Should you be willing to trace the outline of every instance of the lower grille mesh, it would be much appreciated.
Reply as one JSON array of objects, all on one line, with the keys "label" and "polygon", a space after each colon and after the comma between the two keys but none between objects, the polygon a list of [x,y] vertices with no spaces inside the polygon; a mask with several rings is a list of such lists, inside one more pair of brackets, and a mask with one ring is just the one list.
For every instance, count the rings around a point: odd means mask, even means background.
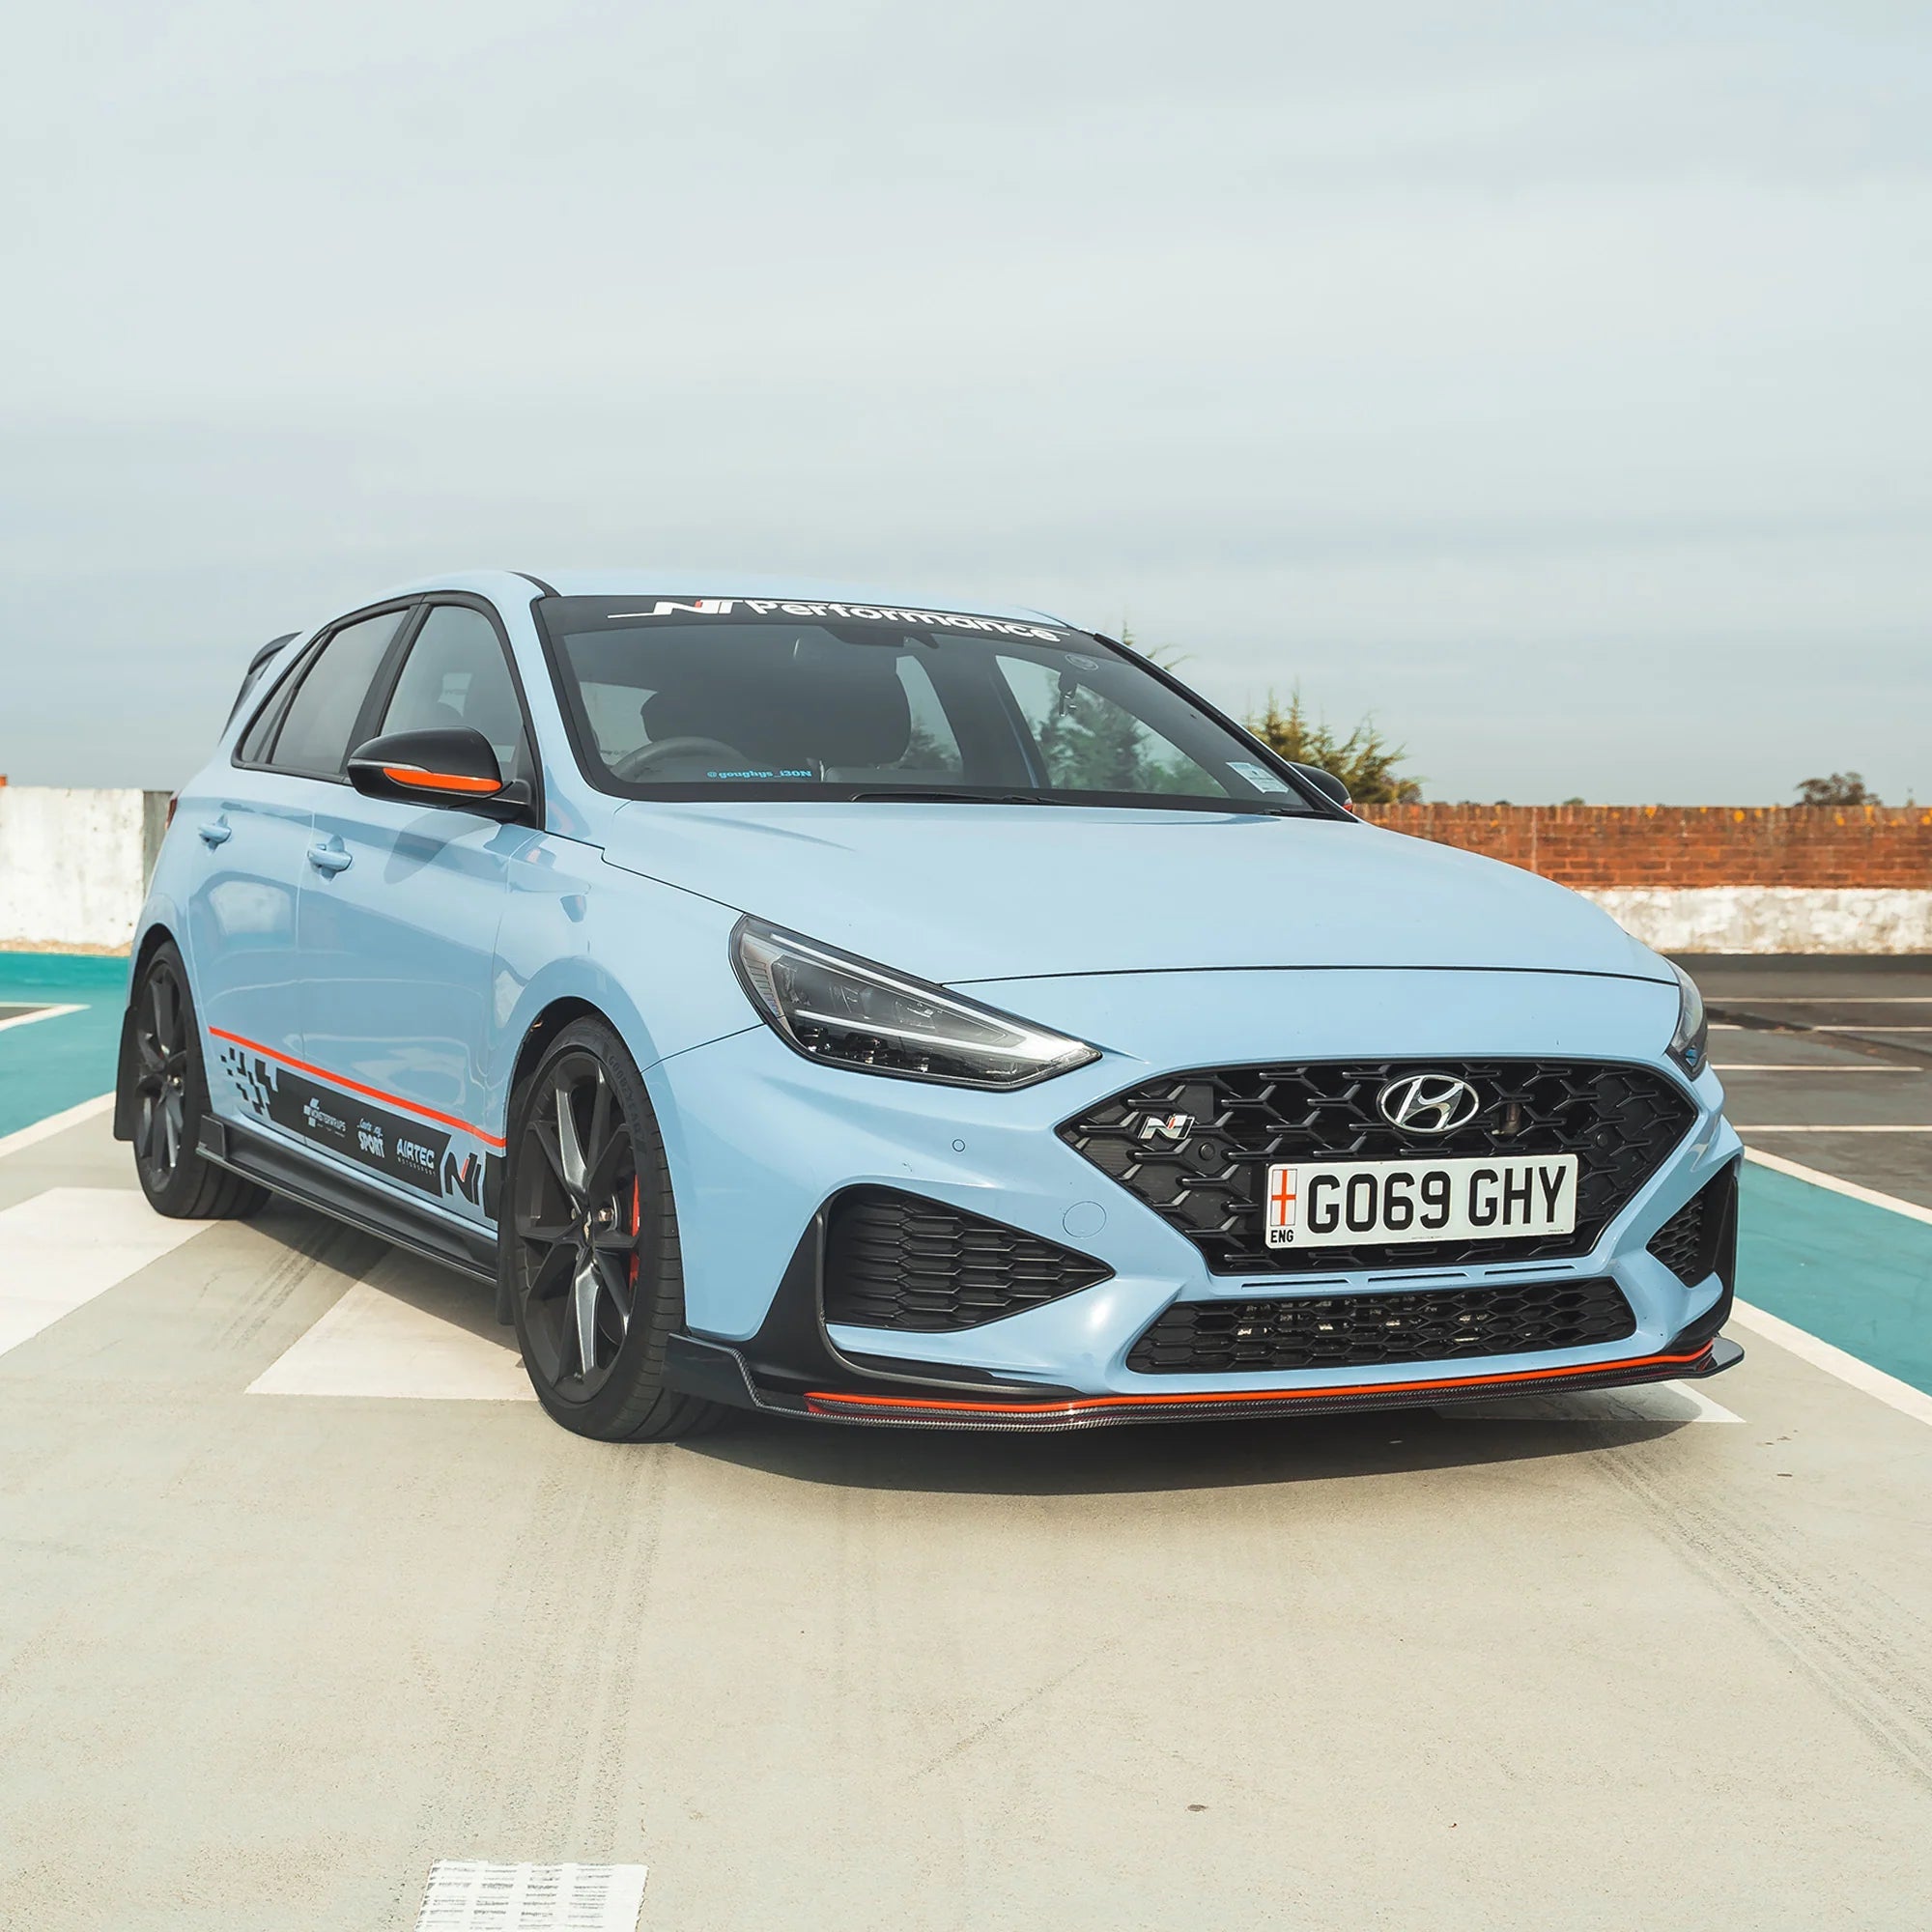
[{"label": "lower grille mesh", "polygon": [[1635,1332],[1635,1318],[1616,1283],[1606,1277],[1435,1292],[1304,1297],[1256,1301],[1178,1302],[1141,1335],[1127,1357],[1127,1368],[1141,1374],[1264,1372],[1424,1363],[1586,1347],[1626,1338]]},{"label": "lower grille mesh", "polygon": [[1017,1229],[922,1197],[884,1188],[858,1188],[839,1196],[831,1209],[825,1253],[824,1312],[830,1322],[929,1332],[968,1328],[1060,1298],[1110,1277],[1105,1264]]},{"label": "lower grille mesh", "polygon": [[1737,1167],[1733,1162],[1665,1223],[1647,1244],[1649,1253],[1668,1266],[1687,1287],[1694,1287],[1716,1269],[1722,1269],[1728,1282],[1727,1251],[1735,1216]]}]

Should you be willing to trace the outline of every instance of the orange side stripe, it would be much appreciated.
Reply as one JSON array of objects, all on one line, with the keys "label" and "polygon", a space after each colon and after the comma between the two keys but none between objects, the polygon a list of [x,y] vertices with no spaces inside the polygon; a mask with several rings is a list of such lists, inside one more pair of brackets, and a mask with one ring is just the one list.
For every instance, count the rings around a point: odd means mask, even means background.
[{"label": "orange side stripe", "polygon": [[487,779],[434,772],[412,766],[383,766],[381,771],[392,781],[422,788],[471,793],[496,793],[503,788],[500,782]]},{"label": "orange side stripe", "polygon": [[1540,1381],[1649,1367],[1687,1365],[1701,1360],[1711,1351],[1708,1345],[1687,1354],[1661,1354],[1549,1369],[1516,1371],[1491,1375],[1368,1384],[1278,1390],[1243,1390],[1222,1393],[1122,1394],[1039,1404],[955,1401],[824,1391],[808,1391],[807,1403],[893,1408],[1051,1415],[1086,1409],[1348,1398],[1392,1393],[1484,1387],[1528,1380]]},{"label": "orange side stripe", "polygon": [[210,1034],[291,1068],[444,1125],[457,1128],[500,1151],[506,1148],[506,1141],[454,1116],[416,1103],[299,1060],[228,1031],[211,1026]]}]

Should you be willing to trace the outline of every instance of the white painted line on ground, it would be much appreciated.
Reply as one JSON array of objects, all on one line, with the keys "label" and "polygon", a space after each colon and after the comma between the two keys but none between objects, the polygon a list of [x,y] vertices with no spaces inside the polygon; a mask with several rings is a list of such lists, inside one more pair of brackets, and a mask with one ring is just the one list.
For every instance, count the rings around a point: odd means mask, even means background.
[{"label": "white painted line on ground", "polygon": [[415,1932],[636,1932],[648,1869],[640,1864],[540,1864],[440,1860],[432,1867]]},{"label": "white painted line on ground", "polygon": [[[1932,1026],[1914,1023],[1891,1025],[1877,1021],[1855,1023],[1830,1023],[1803,1022],[1797,1023],[1804,1032],[1860,1034],[1878,1032],[1889,1035],[1906,1033],[1932,1033]],[[1709,1032],[1764,1032],[1763,1027],[1749,1027],[1741,1023],[1710,1022]]]},{"label": "white painted line on ground", "polygon": [[61,1004],[40,1008],[0,1020],[0,1032],[58,1017],[84,1009],[82,1006],[75,1004]]},{"label": "white painted line on ground", "polygon": [[1854,1033],[1882,1032],[1888,1034],[1912,1033],[1932,1033],[1932,1025],[1908,1024],[1900,1025],[1888,1025],[1881,1021],[1870,1023],[1810,1023],[1806,1029],[1811,1032],[1833,1033]]},{"label": "white painted line on ground", "polygon": [[1932,1133],[1932,1123],[1828,1124],[1741,1124],[1733,1122],[1741,1135],[1770,1133]]},{"label": "white painted line on ground", "polygon": [[62,1187],[47,1190],[0,1212],[0,1355],[12,1350],[213,1225],[211,1221],[168,1220],[155,1213],[138,1190]]},{"label": "white painted line on ground", "polygon": [[16,1131],[0,1139],[0,1158],[22,1150],[111,1109],[114,1096],[110,1094],[85,1101]]},{"label": "white painted line on ground", "polygon": [[1568,1422],[1700,1422],[1739,1424],[1744,1419],[1689,1383],[1675,1381],[1624,1388],[1520,1397],[1489,1397],[1476,1401],[1441,1405],[1437,1412],[1447,1419],[1463,1418],[1499,1421]]},{"label": "white painted line on ground", "polygon": [[1733,1319],[1737,1325],[1757,1333],[1850,1385],[1871,1395],[1900,1412],[1932,1425],[1932,1396],[1878,1369],[1770,1313],[1740,1300],[1734,1303]]},{"label": "white painted line on ground", "polygon": [[1711,1063],[1713,1070],[1727,1072],[1804,1074],[1835,1077],[1843,1075],[1873,1074],[1922,1074],[1926,1068],[1889,1065],[1804,1065],[1753,1063]]},{"label": "white painted line on ground", "polygon": [[364,1281],[355,1282],[311,1328],[248,1386],[250,1394],[502,1401],[536,1400],[518,1352]]},{"label": "white painted line on ground", "polygon": [[[1770,1005],[1920,1005],[1932,1007],[1932,994],[1900,996],[1838,996],[1831,995],[1753,997],[1743,1003],[1751,1007]],[[1718,996],[1713,996],[1714,1002],[1723,1005],[1733,1004]]]},{"label": "white painted line on ground", "polygon": [[1932,1208],[1861,1184],[1768,1152],[1747,1148],[1745,1156],[1753,1163],[1830,1191],[1932,1225]]}]

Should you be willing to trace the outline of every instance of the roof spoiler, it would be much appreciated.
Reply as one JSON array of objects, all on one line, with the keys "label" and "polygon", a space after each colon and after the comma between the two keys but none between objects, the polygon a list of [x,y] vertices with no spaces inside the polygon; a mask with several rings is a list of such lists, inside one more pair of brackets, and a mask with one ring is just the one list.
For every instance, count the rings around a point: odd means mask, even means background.
[{"label": "roof spoiler", "polygon": [[233,722],[249,694],[255,687],[269,663],[281,648],[300,634],[289,633],[273,639],[259,648],[250,659],[242,682],[230,710],[224,728]]}]

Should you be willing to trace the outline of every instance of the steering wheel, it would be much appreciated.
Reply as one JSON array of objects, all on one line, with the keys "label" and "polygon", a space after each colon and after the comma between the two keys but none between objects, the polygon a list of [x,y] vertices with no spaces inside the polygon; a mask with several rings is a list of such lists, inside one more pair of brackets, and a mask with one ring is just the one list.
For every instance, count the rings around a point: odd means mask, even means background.
[{"label": "steering wheel", "polygon": [[636,781],[641,779],[656,765],[670,759],[705,756],[726,765],[743,766],[751,762],[737,748],[712,737],[697,735],[670,737],[640,747],[620,758],[611,768],[614,777],[626,781]]}]

